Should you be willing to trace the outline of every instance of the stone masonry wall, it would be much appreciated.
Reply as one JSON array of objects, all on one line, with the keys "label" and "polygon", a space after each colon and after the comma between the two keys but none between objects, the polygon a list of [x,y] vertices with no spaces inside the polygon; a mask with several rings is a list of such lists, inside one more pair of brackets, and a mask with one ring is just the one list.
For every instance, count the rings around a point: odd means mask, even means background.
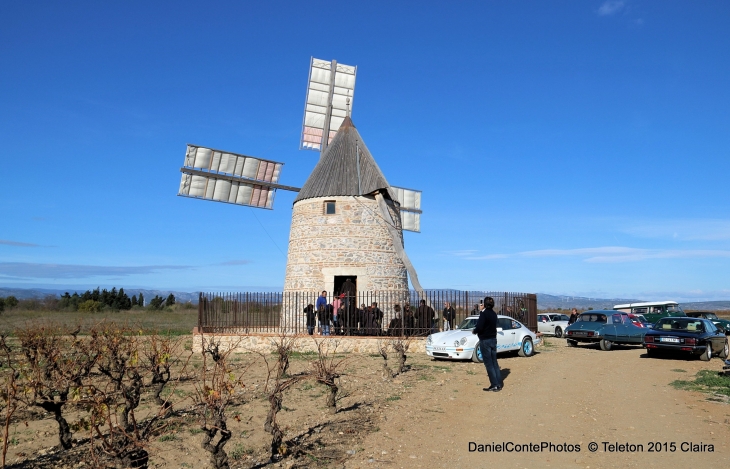
[{"label": "stone masonry wall", "polygon": [[[325,348],[333,351],[336,346],[336,352],[362,354],[375,354],[379,353],[378,349],[380,340],[387,340],[387,337],[379,338],[374,337],[368,338],[310,336],[301,334],[295,344],[294,351],[299,352],[317,352],[317,346],[314,339],[325,342]],[[278,339],[278,335],[219,335],[205,334],[206,340],[214,340],[220,343],[223,350],[234,348],[234,353],[248,353],[253,352],[270,353],[275,351],[274,343]],[[409,349],[410,353],[425,353],[425,338],[411,338]],[[193,350],[196,354],[201,352],[203,334],[193,334]]]},{"label": "stone masonry wall", "polygon": [[[406,268],[394,250],[392,240],[380,215],[378,205],[374,197],[366,196],[350,197],[341,196],[301,200],[293,208],[284,290],[286,292],[316,292],[324,290],[333,291],[334,275],[357,275],[358,291],[407,291],[408,285]],[[336,214],[325,215],[325,201],[336,201]],[[390,204],[389,208],[394,219],[400,221],[396,209]]]}]

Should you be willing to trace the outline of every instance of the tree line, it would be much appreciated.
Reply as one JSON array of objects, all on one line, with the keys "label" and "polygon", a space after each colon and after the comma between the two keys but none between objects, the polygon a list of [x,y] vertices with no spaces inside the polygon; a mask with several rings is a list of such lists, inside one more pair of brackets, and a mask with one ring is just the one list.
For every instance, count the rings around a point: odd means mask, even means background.
[{"label": "tree line", "polygon": [[[0,312],[15,308],[33,310],[75,311],[90,312],[99,312],[103,310],[123,311],[135,308],[144,308],[155,311],[159,311],[177,304],[175,296],[171,292],[167,297],[156,295],[147,302],[142,292],[130,298],[123,288],[102,289],[98,288],[92,290],[88,290],[82,294],[65,292],[60,298],[54,295],[49,295],[41,300],[36,298],[24,300],[18,300],[15,296],[0,297]],[[193,306],[186,302],[185,306]]]}]

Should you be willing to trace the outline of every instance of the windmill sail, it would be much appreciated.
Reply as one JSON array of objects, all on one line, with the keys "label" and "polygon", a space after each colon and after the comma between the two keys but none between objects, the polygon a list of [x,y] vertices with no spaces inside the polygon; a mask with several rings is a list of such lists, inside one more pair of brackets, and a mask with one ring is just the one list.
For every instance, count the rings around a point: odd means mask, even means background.
[{"label": "windmill sail", "polygon": [[273,209],[273,205],[276,188],[287,188],[278,184],[282,163],[262,159],[194,145],[188,145],[184,165],[181,169],[182,177],[178,195],[188,197],[269,209]]},{"label": "windmill sail", "polygon": [[[305,110],[303,120],[303,127],[300,144],[300,149],[321,151],[325,129],[329,129],[329,137],[328,144],[334,137],[348,113],[348,98],[349,100],[349,110],[352,108],[357,67],[336,63],[333,80],[332,62],[312,58],[305,102]],[[332,102],[331,119],[327,126],[327,109],[331,93]]]},{"label": "windmill sail", "polygon": [[420,232],[421,200],[421,191],[391,186],[391,192],[396,198],[400,205],[402,229],[407,231]]}]

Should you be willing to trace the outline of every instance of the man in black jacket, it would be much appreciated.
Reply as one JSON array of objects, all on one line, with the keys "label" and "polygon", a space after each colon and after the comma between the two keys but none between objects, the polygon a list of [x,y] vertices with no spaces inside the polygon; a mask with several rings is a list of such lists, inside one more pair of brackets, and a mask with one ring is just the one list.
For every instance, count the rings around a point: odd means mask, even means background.
[{"label": "man in black jacket", "polygon": [[478,335],[481,350],[483,359],[490,382],[490,388],[484,388],[485,391],[501,391],[503,384],[501,377],[501,373],[497,360],[497,326],[498,320],[497,315],[493,308],[494,306],[494,300],[490,297],[485,297],[477,324],[472,333]]}]

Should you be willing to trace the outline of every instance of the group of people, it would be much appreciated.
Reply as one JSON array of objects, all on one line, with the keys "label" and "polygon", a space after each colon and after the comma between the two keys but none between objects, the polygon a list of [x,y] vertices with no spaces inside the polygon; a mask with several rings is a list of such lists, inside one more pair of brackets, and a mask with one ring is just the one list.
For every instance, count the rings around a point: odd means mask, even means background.
[{"label": "group of people", "polygon": [[[425,336],[438,331],[438,319],[435,310],[422,299],[417,308],[413,309],[407,301],[403,306],[396,303],[393,307],[393,316],[387,324],[387,329],[383,311],[378,307],[378,303],[374,302],[369,306],[362,304],[356,308],[355,294],[345,291],[335,296],[330,303],[327,297],[327,291],[322,291],[315,304],[308,304],[304,310],[308,335],[314,335],[315,328],[320,335],[402,336]],[[443,312],[444,330],[450,330],[453,326],[456,316],[456,312],[451,303],[445,302]]]}]

